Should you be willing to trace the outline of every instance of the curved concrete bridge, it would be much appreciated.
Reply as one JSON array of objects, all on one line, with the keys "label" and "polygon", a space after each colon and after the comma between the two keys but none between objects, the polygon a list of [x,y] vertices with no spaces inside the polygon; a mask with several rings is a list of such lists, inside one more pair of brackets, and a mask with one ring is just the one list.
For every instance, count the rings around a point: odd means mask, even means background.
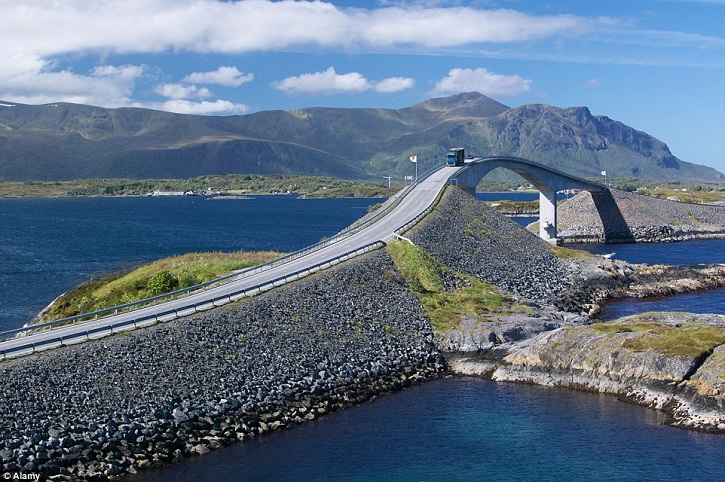
[{"label": "curved concrete bridge", "polygon": [[[380,246],[425,215],[445,186],[450,183],[473,191],[480,180],[493,169],[500,167],[507,168],[521,175],[540,190],[542,237],[551,242],[556,241],[556,192],[565,189],[585,189],[602,198],[599,194],[608,194],[606,187],[547,168],[526,160],[509,157],[491,157],[467,162],[464,166],[453,168],[441,166],[417,180],[394,206],[360,229],[342,233],[331,241],[301,252],[299,256],[276,263],[263,270],[251,269],[226,284],[193,292],[181,298],[147,306],[128,312],[118,312],[117,308],[108,309],[117,313],[104,318],[33,332],[23,328],[0,333],[0,360],[66,344],[78,343],[105,336],[127,329],[132,329],[174,319],[218,306],[248,296],[252,296],[282,284],[296,280],[349,258]],[[28,332],[25,336],[1,340],[3,335],[8,336],[21,331]],[[47,328],[59,322],[52,322],[35,328]]]},{"label": "curved concrete bridge", "polygon": [[450,180],[451,184],[455,185],[469,191],[474,192],[477,185],[485,176],[495,169],[504,168],[515,172],[532,184],[539,192],[540,213],[539,234],[541,238],[551,243],[556,243],[560,241],[557,235],[557,192],[569,189],[587,190],[592,193],[592,197],[599,198],[609,193],[606,186],[567,174],[541,165],[525,159],[503,156],[492,156],[467,162],[464,168],[456,173]]}]

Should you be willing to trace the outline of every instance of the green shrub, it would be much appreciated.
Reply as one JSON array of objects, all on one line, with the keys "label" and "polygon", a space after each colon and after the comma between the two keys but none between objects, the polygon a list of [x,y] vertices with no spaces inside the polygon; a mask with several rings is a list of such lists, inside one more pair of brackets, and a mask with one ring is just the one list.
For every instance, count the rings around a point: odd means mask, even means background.
[{"label": "green shrub", "polygon": [[173,291],[179,286],[179,281],[169,270],[163,270],[153,275],[148,279],[147,286],[147,290],[154,296],[159,295]]},{"label": "green shrub", "polygon": [[179,288],[187,288],[201,283],[200,279],[188,268],[184,268],[179,272],[178,279],[178,284]]}]

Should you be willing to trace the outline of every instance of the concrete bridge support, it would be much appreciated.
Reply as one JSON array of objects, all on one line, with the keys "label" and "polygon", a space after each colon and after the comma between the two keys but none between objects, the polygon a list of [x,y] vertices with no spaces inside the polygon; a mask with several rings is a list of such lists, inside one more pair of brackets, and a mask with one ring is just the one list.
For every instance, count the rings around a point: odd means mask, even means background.
[{"label": "concrete bridge support", "polygon": [[558,244],[562,241],[557,236],[557,193],[551,189],[543,189],[539,191],[539,237],[552,244]]}]

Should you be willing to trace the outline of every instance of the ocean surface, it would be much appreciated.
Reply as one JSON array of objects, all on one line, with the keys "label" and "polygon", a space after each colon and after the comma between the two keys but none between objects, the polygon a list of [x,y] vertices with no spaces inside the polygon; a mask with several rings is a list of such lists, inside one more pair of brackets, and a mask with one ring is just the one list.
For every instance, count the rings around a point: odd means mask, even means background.
[{"label": "ocean surface", "polygon": [[617,401],[614,397],[552,388],[494,382],[472,378],[453,378],[430,382],[283,432],[233,446],[153,472],[140,474],[132,479],[144,482],[314,481],[319,482],[357,481],[431,482],[484,481],[721,481],[724,468],[725,437],[692,433],[662,425],[661,413]]},{"label": "ocean surface", "polygon": [[[725,437],[697,434],[664,426],[659,413],[622,403],[612,397],[515,384],[502,384],[476,379],[453,378],[428,383],[299,427],[192,459],[177,466],[132,477],[140,481],[369,480],[436,481],[483,480],[718,480],[725,469]],[[334,234],[365,214],[376,199],[340,199],[304,200],[291,196],[255,196],[246,200],[208,200],[200,197],[138,198],[0,199],[0,331],[23,325],[56,296],[92,276],[99,276],[171,255],[197,251],[271,250],[295,251]],[[592,246],[586,248],[599,253],[615,252],[615,258],[636,262],[691,264],[725,262],[725,240],[661,244]],[[725,289],[646,302],[625,301],[619,309],[613,303],[607,310],[671,310],[725,313]],[[488,193],[488,199],[502,199],[500,195]]]},{"label": "ocean surface", "polygon": [[210,199],[195,196],[177,197],[64,198],[58,199],[0,199],[0,331],[21,327],[59,295],[84,281],[173,255],[204,251],[271,250],[290,252],[304,248],[335,234],[366,214],[369,206],[379,203],[381,199],[300,199],[295,196],[275,195],[271,196],[253,196],[249,199]]}]

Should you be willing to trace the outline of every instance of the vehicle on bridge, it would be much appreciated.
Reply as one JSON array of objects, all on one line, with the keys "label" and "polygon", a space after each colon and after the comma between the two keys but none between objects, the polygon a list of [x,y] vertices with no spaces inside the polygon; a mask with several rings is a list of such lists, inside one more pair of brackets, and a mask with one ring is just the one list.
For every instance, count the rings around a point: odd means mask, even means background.
[{"label": "vehicle on bridge", "polygon": [[452,148],[448,150],[446,161],[446,166],[463,166],[465,162],[465,148]]}]

